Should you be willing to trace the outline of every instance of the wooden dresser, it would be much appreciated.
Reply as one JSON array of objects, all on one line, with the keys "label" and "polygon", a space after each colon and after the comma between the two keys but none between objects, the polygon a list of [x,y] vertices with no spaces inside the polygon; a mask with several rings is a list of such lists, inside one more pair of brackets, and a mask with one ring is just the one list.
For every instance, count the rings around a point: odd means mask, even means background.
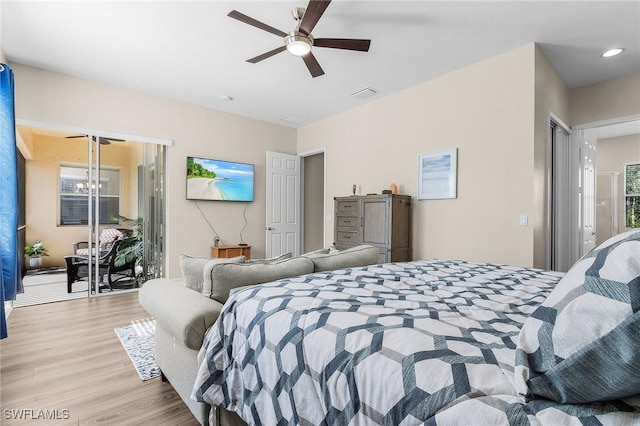
[{"label": "wooden dresser", "polygon": [[339,250],[362,244],[369,244],[378,247],[380,255],[380,262],[386,262],[407,261],[411,260],[411,236],[412,232],[411,219],[411,197],[406,195],[395,195],[387,194],[383,195],[334,197],[335,222],[334,235],[334,243]]}]

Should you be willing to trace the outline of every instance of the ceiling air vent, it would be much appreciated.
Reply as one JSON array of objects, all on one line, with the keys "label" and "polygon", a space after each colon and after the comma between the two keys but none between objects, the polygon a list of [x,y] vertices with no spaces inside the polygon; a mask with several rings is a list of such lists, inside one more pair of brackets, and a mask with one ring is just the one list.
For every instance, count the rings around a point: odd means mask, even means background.
[{"label": "ceiling air vent", "polygon": [[378,93],[375,89],[369,88],[368,87],[351,94],[352,98],[353,97],[361,100],[366,99],[375,95]]},{"label": "ceiling air vent", "polygon": [[307,118],[295,115],[290,115],[281,119],[281,120],[291,124],[300,124],[308,120]]}]

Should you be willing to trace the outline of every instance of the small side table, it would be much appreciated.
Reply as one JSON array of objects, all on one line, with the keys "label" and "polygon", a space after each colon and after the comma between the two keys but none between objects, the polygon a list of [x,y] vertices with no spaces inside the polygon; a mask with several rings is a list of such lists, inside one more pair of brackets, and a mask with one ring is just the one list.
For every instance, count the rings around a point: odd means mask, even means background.
[{"label": "small side table", "polygon": [[229,258],[244,255],[246,259],[250,259],[251,255],[251,246],[247,245],[224,245],[220,246],[211,246],[211,258]]}]

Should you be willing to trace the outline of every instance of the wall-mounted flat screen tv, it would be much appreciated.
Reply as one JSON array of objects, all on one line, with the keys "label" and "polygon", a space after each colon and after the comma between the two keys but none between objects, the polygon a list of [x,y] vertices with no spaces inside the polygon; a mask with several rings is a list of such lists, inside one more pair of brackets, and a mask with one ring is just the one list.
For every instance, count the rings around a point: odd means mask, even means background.
[{"label": "wall-mounted flat screen tv", "polygon": [[250,164],[217,160],[205,158],[187,156],[187,177],[186,198],[192,200],[240,201],[245,202],[254,201],[254,165]]}]

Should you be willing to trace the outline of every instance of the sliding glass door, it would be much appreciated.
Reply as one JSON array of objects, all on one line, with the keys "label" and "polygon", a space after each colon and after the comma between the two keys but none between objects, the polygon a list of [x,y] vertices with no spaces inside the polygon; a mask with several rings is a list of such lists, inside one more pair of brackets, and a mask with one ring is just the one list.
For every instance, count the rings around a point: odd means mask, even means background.
[{"label": "sliding glass door", "polygon": [[166,151],[164,145],[144,144],[142,164],[138,165],[138,205],[142,219],[139,239],[142,241],[142,262],[138,265],[141,269],[141,281],[164,276],[165,212],[165,199],[166,183],[165,179]]},{"label": "sliding glass door", "polygon": [[162,276],[164,259],[165,197],[165,145],[134,142],[94,135],[80,135],[86,142],[86,163],[60,163],[59,227],[86,226],[86,241],[73,244],[78,280],[88,280],[88,292],[90,296],[136,289],[143,282],[151,278]]},{"label": "sliding glass door", "polygon": [[42,303],[135,290],[145,280],[163,275],[165,235],[165,186],[166,148],[172,141],[135,136],[108,134],[82,129],[28,122],[18,123],[18,131],[25,143],[18,144],[25,161],[25,178],[21,188],[24,194],[21,211],[25,214],[23,236],[26,246],[41,242],[49,249],[39,264],[28,262],[26,272],[30,287],[21,295],[23,304]]},{"label": "sliding glass door", "polygon": [[[82,184],[81,192],[85,195],[82,214],[86,208],[88,229],[87,246],[88,260],[89,294],[95,295],[107,289],[113,291],[110,267],[115,263],[114,257],[117,251],[116,241],[125,236],[116,232],[121,232],[120,223],[121,200],[120,193],[122,188],[119,168],[112,168],[102,167],[102,156],[108,157],[112,140],[89,134],[87,138],[88,148],[88,159],[86,179]],[[132,287],[135,284],[135,273],[130,278]],[[79,189],[80,184],[76,184]]]},{"label": "sliding glass door", "polygon": [[[138,288],[141,283],[149,279],[162,276],[164,260],[165,196],[165,146],[148,143],[139,143],[91,135],[88,139],[88,186],[86,184],[89,251],[96,254],[91,257],[89,288],[90,295],[134,289]],[[126,157],[128,161],[121,161]],[[119,164],[119,168],[112,165]]]}]

